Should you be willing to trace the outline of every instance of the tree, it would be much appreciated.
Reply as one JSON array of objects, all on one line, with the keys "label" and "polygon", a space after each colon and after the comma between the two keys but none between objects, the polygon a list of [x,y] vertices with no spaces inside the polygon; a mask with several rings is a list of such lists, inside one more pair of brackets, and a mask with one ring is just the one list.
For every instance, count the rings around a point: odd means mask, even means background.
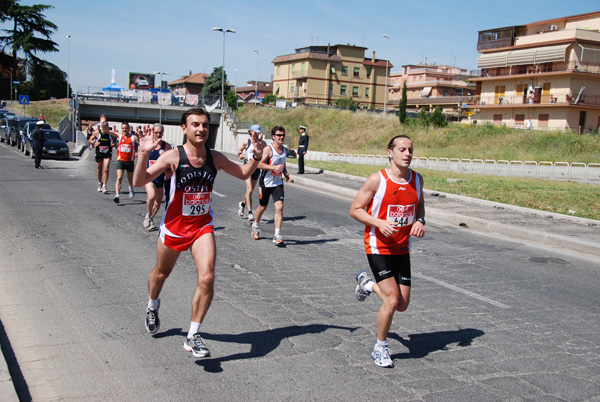
[{"label": "tree", "polygon": [[401,124],[405,124],[404,123],[407,117],[407,86],[406,81],[405,81],[402,88],[402,94],[401,99],[399,105],[399,119]]},{"label": "tree", "polygon": [[55,24],[45,18],[43,11],[54,8],[52,5],[35,4],[30,6],[23,6],[14,0],[2,0],[0,7],[0,20],[7,21],[12,21],[12,29],[2,29],[8,35],[0,37],[0,41],[3,51],[6,47],[10,47],[13,58],[13,66],[12,73],[13,81],[16,77],[18,68],[17,52],[23,52],[28,68],[31,69],[45,62],[37,56],[37,53],[58,52],[58,44],[50,39],[51,35],[56,31],[57,27]]},{"label": "tree", "polygon": [[352,97],[349,97],[345,98],[340,98],[336,100],[336,105],[338,108],[355,110],[358,108],[359,102],[355,101]]},{"label": "tree", "polygon": [[22,94],[29,94],[30,100],[34,101],[41,100],[47,100],[53,97],[60,98],[65,96],[66,78],[66,73],[52,63],[46,62],[40,62],[30,70],[30,79],[19,86],[19,92]]},{"label": "tree", "polygon": [[[213,71],[206,80],[201,94],[204,95],[214,95],[221,96],[221,84],[222,80],[223,68],[219,66],[220,67],[215,67]],[[225,72],[224,82],[225,80],[225,89],[228,90],[227,81],[227,76]]]},{"label": "tree", "polygon": [[443,114],[441,108],[437,106],[434,111],[432,115],[429,118],[429,122],[433,125],[437,127],[443,127],[447,126],[447,122],[446,118]]},{"label": "tree", "polygon": [[275,105],[276,104],[277,96],[273,94],[266,94],[263,99],[263,104],[271,104]]},{"label": "tree", "polygon": [[225,103],[229,105],[229,107],[233,110],[237,110],[238,107],[237,102],[238,98],[237,94],[233,91],[229,90],[226,94],[225,101]]},{"label": "tree", "polygon": [[422,107],[419,112],[416,119],[420,124],[424,126],[428,126],[429,124],[429,117],[424,107]]}]

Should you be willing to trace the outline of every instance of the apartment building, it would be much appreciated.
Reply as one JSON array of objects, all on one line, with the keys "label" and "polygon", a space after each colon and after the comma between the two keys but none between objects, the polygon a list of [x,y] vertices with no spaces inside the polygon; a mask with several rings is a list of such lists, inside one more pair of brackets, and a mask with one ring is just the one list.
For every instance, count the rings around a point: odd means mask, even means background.
[{"label": "apartment building", "polygon": [[[238,97],[238,102],[249,103],[260,103],[265,95],[273,93],[273,86],[272,82],[260,81],[256,81],[252,80],[247,82],[248,86],[237,87],[234,89]],[[258,92],[258,96],[256,96],[256,92]]]},{"label": "apartment building", "polygon": [[273,94],[298,103],[334,105],[337,99],[350,97],[359,103],[359,107],[370,108],[383,108],[385,100],[386,78],[386,69],[388,74],[393,65],[386,60],[376,59],[374,51],[371,58],[364,58],[366,47],[338,44],[325,46],[311,46],[295,49],[295,53],[276,57],[272,62],[274,67]]},{"label": "apartment building", "polygon": [[446,115],[460,115],[465,106],[474,102],[476,85],[468,81],[468,73],[466,69],[447,65],[427,64],[426,57],[424,63],[415,65],[414,64],[402,65],[402,71],[390,75],[389,105],[398,105],[402,96],[402,89],[405,82],[407,86],[407,110],[412,111],[417,111],[424,107],[429,113],[439,106]]},{"label": "apartment building", "polygon": [[476,104],[468,107],[478,112],[471,118],[479,124],[486,122],[515,127],[526,127],[529,120],[533,129],[545,129],[575,130],[581,132],[597,129],[600,125],[600,11],[536,22],[528,24],[479,31],[477,49],[481,54],[478,59],[478,76],[470,79],[478,86]]}]

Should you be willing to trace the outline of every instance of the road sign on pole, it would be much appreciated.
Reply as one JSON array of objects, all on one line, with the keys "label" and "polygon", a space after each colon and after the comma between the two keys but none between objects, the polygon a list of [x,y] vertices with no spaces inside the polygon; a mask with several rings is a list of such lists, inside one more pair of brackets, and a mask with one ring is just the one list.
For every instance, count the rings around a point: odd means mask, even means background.
[{"label": "road sign on pole", "polygon": [[19,104],[25,105],[29,105],[29,96],[27,95],[19,95]]}]

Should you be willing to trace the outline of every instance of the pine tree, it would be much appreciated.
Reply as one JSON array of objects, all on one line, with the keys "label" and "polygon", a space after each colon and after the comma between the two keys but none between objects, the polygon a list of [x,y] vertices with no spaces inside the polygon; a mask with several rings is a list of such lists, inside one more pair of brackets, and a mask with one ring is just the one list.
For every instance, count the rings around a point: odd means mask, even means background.
[{"label": "pine tree", "polygon": [[405,124],[404,123],[407,117],[407,86],[406,81],[405,81],[402,88],[402,96],[399,105],[399,119],[401,124]]}]

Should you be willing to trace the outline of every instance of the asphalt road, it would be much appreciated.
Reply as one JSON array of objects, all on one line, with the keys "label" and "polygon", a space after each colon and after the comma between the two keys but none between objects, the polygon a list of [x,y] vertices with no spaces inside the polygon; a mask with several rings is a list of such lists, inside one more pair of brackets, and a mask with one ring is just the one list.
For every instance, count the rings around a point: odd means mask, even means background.
[{"label": "asphalt road", "polygon": [[598,400],[600,396],[600,272],[597,260],[466,231],[450,225],[428,223],[426,237],[413,241],[413,293],[409,311],[396,315],[389,338],[396,368],[385,370],[374,365],[371,358],[379,300],[375,294],[361,304],[354,299],[355,273],[367,267],[362,244],[362,227],[347,215],[351,199],[314,191],[298,184],[287,184],[283,231],[287,246],[279,249],[271,243],[273,208],[267,209],[263,240],[252,240],[248,224],[236,215],[237,204],[244,191],[243,183],[220,172],[213,197],[218,248],[215,297],[202,329],[213,357],[197,360],[181,348],[189,323],[191,297],[197,280],[190,254],[183,254],[162,292],[161,332],[150,337],[142,325],[147,298],[147,277],[154,263],[157,234],[142,228],[145,195],[140,191],[132,201],[125,194],[120,205],[112,203],[115,172],[112,164],[109,195],[97,194],[93,159],[84,154],[82,160],[44,161],[45,170],[34,170],[32,162],[4,144],[0,146],[0,317],[3,327],[2,345],[20,400],[333,400],[570,400]]}]

